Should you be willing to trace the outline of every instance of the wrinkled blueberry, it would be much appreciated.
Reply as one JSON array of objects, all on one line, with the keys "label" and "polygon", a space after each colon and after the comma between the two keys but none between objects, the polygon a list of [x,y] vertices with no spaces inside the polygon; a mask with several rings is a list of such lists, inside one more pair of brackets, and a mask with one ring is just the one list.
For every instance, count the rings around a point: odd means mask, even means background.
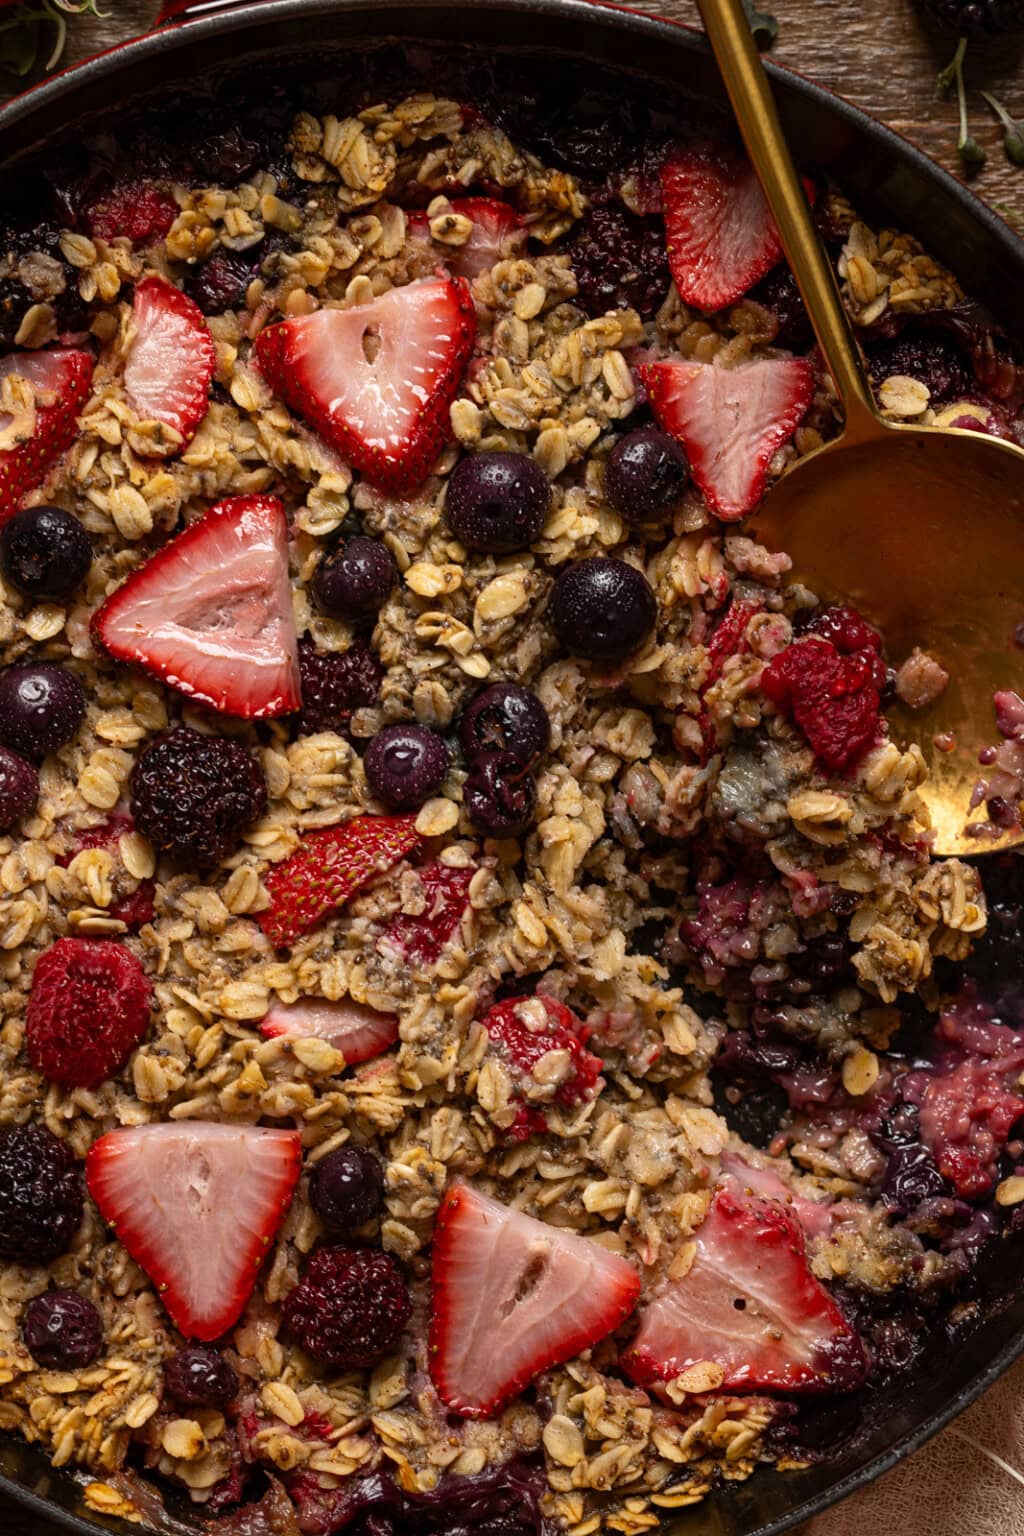
[{"label": "wrinkled blueberry", "polygon": [[427,728],[410,724],[399,724],[383,728],[371,741],[364,758],[364,767],[372,792],[393,810],[408,811],[419,808],[440,786],[448,772],[450,752],[442,738]]},{"label": "wrinkled blueberry", "polygon": [[657,603],[652,589],[643,573],[623,560],[603,557],[589,557],[569,564],[558,578],[551,597],[549,610],[553,626],[560,642],[572,654],[595,661],[618,661],[636,652],[652,634],[657,616]]},{"label": "wrinkled blueberry", "polygon": [[773,341],[776,346],[797,353],[805,352],[813,344],[814,336],[811,324],[792,273],[784,261],[770,271],[749,293],[748,298],[771,312],[776,322],[777,329]]},{"label": "wrinkled blueberry", "polygon": [[57,1370],[82,1368],[96,1359],[103,1347],[103,1325],[97,1309],[89,1299],[73,1291],[52,1290],[31,1300],[26,1308],[23,1324],[24,1343],[36,1364],[44,1369]]},{"label": "wrinkled blueberry", "polygon": [[549,748],[551,735],[550,722],[547,711],[537,695],[515,683],[496,683],[477,694],[464,711],[459,724],[459,737],[467,758],[471,761],[484,752],[501,752],[509,754],[525,767],[531,767]]},{"label": "wrinkled blueberry", "polygon": [[465,807],[475,827],[486,836],[497,838],[517,837],[526,831],[533,822],[537,797],[536,786],[528,771],[511,753],[503,752],[480,753],[473,764],[464,785],[463,794]]},{"label": "wrinkled blueberry", "polygon": [[550,503],[550,486],[546,475],[537,462],[523,453],[481,452],[461,460],[449,479],[445,504],[448,521],[457,537],[470,549],[493,553],[509,552],[526,548],[540,536],[547,519]]},{"label": "wrinkled blueberry", "polygon": [[164,1382],[167,1393],[178,1403],[186,1407],[199,1408],[208,1407],[223,1408],[236,1397],[239,1389],[239,1379],[236,1372],[218,1351],[211,1347],[194,1346],[183,1349],[169,1359],[164,1365]]},{"label": "wrinkled blueberry", "polygon": [[62,667],[47,663],[30,663],[10,669],[0,677],[0,743],[17,753],[35,760],[55,751],[72,739],[82,722],[85,712],[85,697],[78,679]]},{"label": "wrinkled blueberry", "polygon": [[243,303],[246,291],[254,275],[253,265],[242,255],[220,249],[201,266],[188,274],[184,282],[184,289],[205,315],[216,315],[238,307]]},{"label": "wrinkled blueberry", "polygon": [[347,1145],[333,1151],[316,1164],[310,1177],[309,1190],[310,1203],[330,1236],[346,1236],[375,1217],[381,1209],[384,1192],[383,1169],[379,1158],[368,1149]]},{"label": "wrinkled blueberry", "polygon": [[55,506],[37,506],[20,511],[7,521],[0,532],[0,568],[7,583],[25,596],[35,599],[56,599],[68,596],[84,579],[92,562],[92,545],[80,521],[71,513]]},{"label": "wrinkled blueberry", "polygon": [[611,505],[631,524],[642,524],[661,518],[669,512],[684,490],[688,479],[689,467],[683,450],[673,437],[654,427],[646,427],[630,433],[619,441],[608,456],[605,468],[605,492]]},{"label": "wrinkled blueberry", "polygon": [[326,617],[342,620],[353,620],[375,614],[386,600],[393,587],[397,573],[395,562],[388,548],[379,540],[357,535],[348,539],[319,563],[312,578],[311,589],[315,604]]}]

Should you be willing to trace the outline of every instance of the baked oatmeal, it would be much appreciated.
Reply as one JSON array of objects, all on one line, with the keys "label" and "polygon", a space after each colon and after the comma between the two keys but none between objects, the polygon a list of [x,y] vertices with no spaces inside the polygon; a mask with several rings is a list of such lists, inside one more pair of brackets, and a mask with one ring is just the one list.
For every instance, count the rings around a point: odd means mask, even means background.
[{"label": "baked oatmeal", "polygon": [[[993,935],[979,865],[931,856],[920,753],[887,727],[890,699],[927,709],[947,681],[940,657],[887,658],[883,638],[851,608],[825,607],[741,527],[770,484],[837,429],[837,404],[751,170],[728,145],[599,99],[560,109],[477,72],[475,89],[329,88],[136,127],[38,175],[4,228],[1,275],[0,946],[0,1422],[83,1479],[90,1509],[160,1526],[175,1507],[214,1532],[506,1535],[651,1531],[720,1484],[797,1458],[801,1405],[864,1388],[915,1358],[928,1320],[959,1299],[1024,1197],[1024,1048],[1000,947],[1021,914],[1015,859],[991,864]],[[810,189],[887,414],[1023,437],[1018,353],[992,320],[907,233],[867,225],[824,179]],[[979,795],[979,821],[1018,816],[995,774]],[[1005,756],[1024,738],[1024,704],[1001,702]]]}]

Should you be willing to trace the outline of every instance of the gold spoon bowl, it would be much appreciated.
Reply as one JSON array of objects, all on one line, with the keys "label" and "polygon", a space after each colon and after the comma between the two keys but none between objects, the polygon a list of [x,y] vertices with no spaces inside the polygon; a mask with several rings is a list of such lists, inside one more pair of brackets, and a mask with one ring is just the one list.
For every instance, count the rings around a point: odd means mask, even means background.
[{"label": "gold spoon bowl", "polygon": [[890,661],[897,666],[918,646],[942,665],[951,679],[936,702],[916,712],[901,705],[887,710],[896,739],[917,741],[930,769],[921,793],[930,811],[938,854],[986,854],[1024,842],[1024,826],[968,832],[986,813],[970,803],[984,770],[977,754],[998,741],[993,696],[999,690],[1024,691],[1024,653],[1014,636],[1024,617],[1024,449],[1001,439],[967,430],[891,423],[878,412],[831,264],[824,252],[780,125],[766,76],[740,0],[699,0],[701,14],[754,169],[762,186],[845,414],[842,435],[801,460],[776,483],[748,526],[752,536],[791,555],[794,575],[824,599],[851,603],[882,631]]}]

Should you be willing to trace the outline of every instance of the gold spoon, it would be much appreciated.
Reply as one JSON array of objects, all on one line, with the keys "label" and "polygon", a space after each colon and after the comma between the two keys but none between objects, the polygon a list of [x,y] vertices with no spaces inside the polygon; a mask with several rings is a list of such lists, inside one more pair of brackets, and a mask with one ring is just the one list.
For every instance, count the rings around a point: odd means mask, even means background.
[{"label": "gold spoon", "polygon": [[897,666],[919,645],[943,665],[951,679],[937,703],[916,712],[901,706],[888,709],[894,740],[918,742],[930,769],[923,792],[935,830],[936,853],[982,854],[1024,842],[1024,827],[982,837],[966,835],[965,827],[985,819],[984,806],[970,810],[971,791],[984,773],[978,750],[999,742],[992,699],[996,689],[1024,690],[1024,652],[1013,639],[1024,618],[1024,450],[1002,440],[964,430],[899,424],[883,419],[876,406],[831,265],[821,245],[777,115],[767,78],[740,0],[698,0],[700,12],[754,169],[759,178],[845,413],[842,435],[801,460],[776,483],[747,529],[754,537],[793,556],[795,576],[823,598],[852,603],[882,631],[890,661]]}]

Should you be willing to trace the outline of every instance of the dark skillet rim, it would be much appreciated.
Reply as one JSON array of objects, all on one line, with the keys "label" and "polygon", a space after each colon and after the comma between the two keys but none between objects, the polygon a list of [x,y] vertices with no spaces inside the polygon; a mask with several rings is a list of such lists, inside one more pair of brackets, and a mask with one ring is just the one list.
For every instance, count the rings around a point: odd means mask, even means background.
[{"label": "dark skillet rim", "polygon": [[[123,42],[55,74],[0,107],[0,150],[6,129],[52,107],[56,121],[69,84],[118,79],[124,70],[177,50],[184,33],[195,40],[253,28],[292,16],[306,18],[342,11],[379,14],[381,38],[401,35],[388,27],[389,10],[382,0],[229,0],[226,5],[198,16],[177,18],[154,31]],[[843,97],[792,68],[766,60],[770,75],[846,122],[861,136],[887,148],[921,177],[937,184],[966,208],[975,223],[1024,270],[1024,240],[1002,216],[904,136]],[[1023,1327],[971,1381],[913,1431],[854,1472],[757,1529],[757,1536],[782,1536],[868,1484],[919,1449],[982,1395],[1024,1354]],[[473,0],[480,8],[520,12],[523,16],[574,15],[592,25],[599,23],[594,11],[607,11],[606,23],[619,33],[664,38],[698,52],[708,52],[701,31],[685,23],[617,4],[614,0]],[[140,1528],[118,1520],[98,1523],[62,1507],[0,1472],[0,1490],[32,1513],[83,1536],[108,1536],[112,1530],[128,1536]],[[423,11],[437,8],[437,0],[401,0],[402,8]],[[442,8],[458,8],[457,0],[442,0]]]}]

